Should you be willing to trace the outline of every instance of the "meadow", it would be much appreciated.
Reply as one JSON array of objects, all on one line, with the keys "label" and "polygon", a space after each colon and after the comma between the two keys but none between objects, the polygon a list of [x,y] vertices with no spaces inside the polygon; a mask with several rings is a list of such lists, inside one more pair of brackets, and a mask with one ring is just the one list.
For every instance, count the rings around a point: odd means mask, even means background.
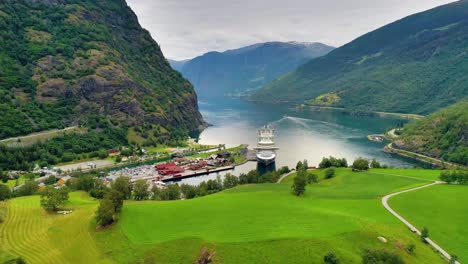
[{"label": "meadow", "polygon": [[[444,263],[443,259],[383,208],[379,199],[388,193],[425,184],[432,180],[436,174],[432,171],[400,170],[376,170],[369,172],[355,173],[348,169],[336,169],[336,177],[308,186],[306,193],[302,198],[291,194],[291,180],[293,175],[280,184],[244,185],[212,195],[190,200],[162,202],[147,201],[143,202],[126,201],[118,223],[111,227],[101,230],[96,229],[93,217],[98,203],[83,193],[72,193],[68,207],[76,211],[67,216],[46,214],[39,206],[38,196],[13,199],[4,205],[8,209],[6,221],[0,225],[0,261],[20,255],[30,263],[126,263],[194,263],[203,246],[216,253],[215,263],[322,263],[324,254],[332,250],[345,263],[361,263],[361,253],[368,248],[384,248],[397,253],[408,263]],[[407,254],[406,247],[411,244],[416,245],[415,255]],[[379,235],[389,240],[385,244],[378,240]]]},{"label": "meadow", "polygon": [[415,192],[406,193],[395,197],[390,200],[390,205],[419,229],[426,227],[429,229],[431,239],[440,245],[451,254],[456,254],[459,258],[460,262],[465,263],[468,261],[468,228],[466,228],[468,216],[468,186],[446,185],[438,185]]}]

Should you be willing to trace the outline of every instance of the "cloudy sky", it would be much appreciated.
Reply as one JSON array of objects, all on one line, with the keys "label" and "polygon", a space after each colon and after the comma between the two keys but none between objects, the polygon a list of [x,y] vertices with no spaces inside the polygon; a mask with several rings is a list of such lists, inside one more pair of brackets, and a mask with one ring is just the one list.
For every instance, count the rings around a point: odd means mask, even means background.
[{"label": "cloudy sky", "polygon": [[273,41],[294,41],[321,42],[335,46],[340,46],[363,34],[411,14],[426,10],[447,3],[454,0],[289,0],[155,0],[127,0],[132,9],[136,12],[143,27],[149,30],[154,38],[160,45],[166,57],[173,59],[185,59],[194,57],[210,51],[222,51],[260,42]]}]

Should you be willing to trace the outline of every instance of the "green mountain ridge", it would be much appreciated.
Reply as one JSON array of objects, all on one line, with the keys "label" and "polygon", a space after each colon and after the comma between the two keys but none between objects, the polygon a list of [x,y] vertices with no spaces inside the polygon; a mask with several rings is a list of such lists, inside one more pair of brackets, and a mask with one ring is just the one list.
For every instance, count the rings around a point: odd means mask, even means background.
[{"label": "green mountain ridge", "polygon": [[0,110],[3,115],[0,121],[0,138],[4,138],[73,125],[82,125],[93,128],[99,123],[105,123],[118,128],[144,128],[156,137],[199,130],[205,126],[198,108],[196,95],[191,84],[172,68],[164,57],[158,45],[140,25],[136,16],[124,0],[18,0],[6,0],[0,2],[0,73]]},{"label": "green mountain ridge", "polygon": [[310,61],[295,71],[280,77],[270,84],[256,92],[250,99],[256,101],[285,102],[303,103],[341,107],[361,110],[426,114],[459,101],[468,95],[468,16],[468,1],[462,0],[407,17],[364,35],[324,56]]},{"label": "green mountain ridge", "polygon": [[418,153],[435,158],[468,166],[468,101],[462,101],[458,103],[443,109],[422,119],[416,120],[406,125],[402,131],[402,135],[393,143],[394,147]]},{"label": "green mountain ridge", "polygon": [[260,88],[282,74],[294,70],[301,65],[310,59],[323,56],[335,48],[319,43],[277,42],[268,42],[266,43],[260,43],[237,49],[220,52],[210,52],[188,61],[181,62],[171,61],[173,68],[180,71],[184,77],[191,81],[200,97],[218,97],[227,94],[242,94],[253,91]]}]

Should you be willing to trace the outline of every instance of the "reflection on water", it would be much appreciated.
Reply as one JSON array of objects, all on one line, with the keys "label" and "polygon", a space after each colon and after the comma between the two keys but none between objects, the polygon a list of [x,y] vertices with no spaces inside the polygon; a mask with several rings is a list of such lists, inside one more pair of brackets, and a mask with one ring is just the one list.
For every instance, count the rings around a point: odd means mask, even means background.
[{"label": "reflection on water", "polygon": [[[236,99],[225,98],[221,100],[209,101],[200,100],[200,109],[206,121],[213,125],[201,133],[199,142],[203,144],[226,144],[227,148],[243,144],[256,145],[257,137],[257,129],[269,123],[276,131],[276,143],[278,147],[276,167],[286,166],[294,167],[297,161],[307,159],[310,166],[316,166],[324,156],[344,157],[350,162],[358,157],[375,158],[384,164],[399,167],[413,167],[415,163],[383,153],[384,143],[371,142],[365,137],[370,134],[381,133],[405,121],[395,118],[384,118],[368,116],[354,116],[346,113],[326,111],[297,110],[287,106],[252,103]],[[238,174],[256,168],[256,163],[250,162],[228,173]],[[216,178],[216,174],[189,179],[182,180],[194,184],[212,178]],[[223,176],[226,172],[218,174]]]}]

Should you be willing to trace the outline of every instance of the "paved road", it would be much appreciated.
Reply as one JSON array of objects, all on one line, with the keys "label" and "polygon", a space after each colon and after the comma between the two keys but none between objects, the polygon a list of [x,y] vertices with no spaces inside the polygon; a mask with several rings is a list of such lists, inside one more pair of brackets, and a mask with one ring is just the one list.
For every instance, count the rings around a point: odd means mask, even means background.
[{"label": "paved road", "polygon": [[280,178],[277,182],[277,183],[281,183],[282,181],[283,180],[287,177],[297,172],[294,170],[292,170],[292,171],[286,174],[285,174],[282,176]]},{"label": "paved road", "polygon": [[[382,198],[382,203],[385,208],[402,222],[413,232],[419,234],[417,235],[421,235],[421,233],[417,228],[391,208],[388,203],[388,200],[393,197],[400,194],[414,191],[440,184],[446,184],[443,182],[437,181],[426,185],[415,188],[390,194]],[[429,238],[425,238],[426,242],[429,244],[444,256],[447,260],[451,260],[451,255],[441,247]],[[461,263],[457,262],[455,263],[459,264]]]}]

